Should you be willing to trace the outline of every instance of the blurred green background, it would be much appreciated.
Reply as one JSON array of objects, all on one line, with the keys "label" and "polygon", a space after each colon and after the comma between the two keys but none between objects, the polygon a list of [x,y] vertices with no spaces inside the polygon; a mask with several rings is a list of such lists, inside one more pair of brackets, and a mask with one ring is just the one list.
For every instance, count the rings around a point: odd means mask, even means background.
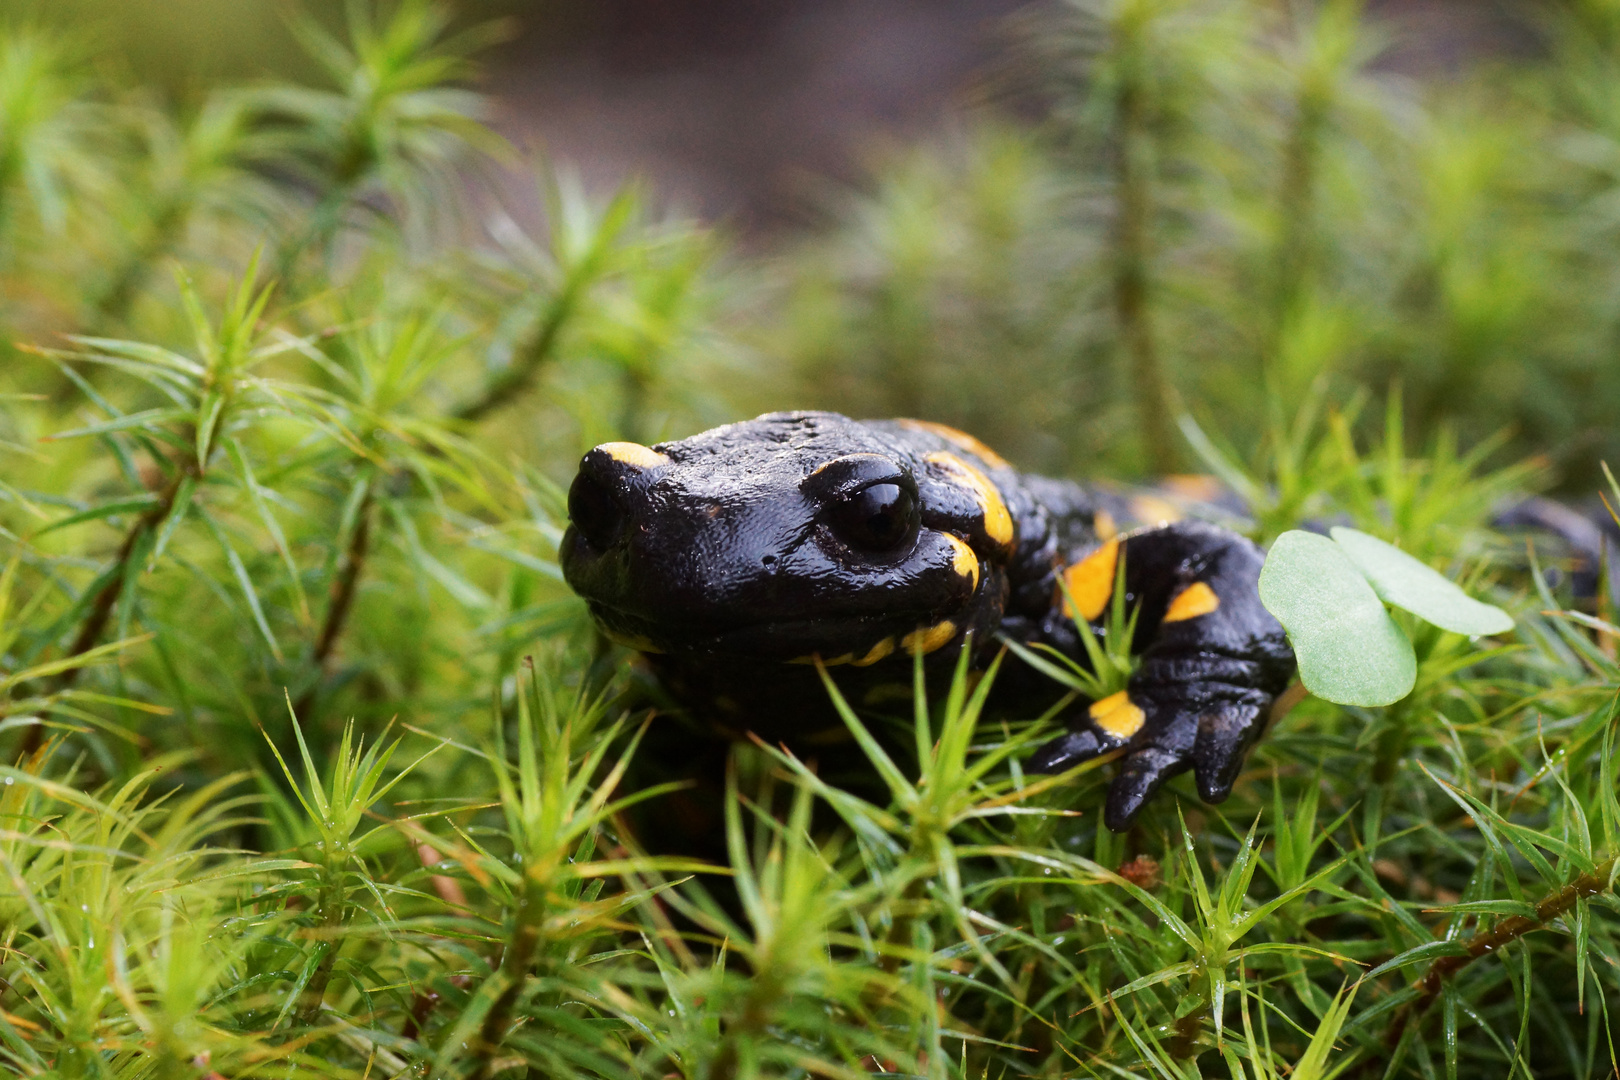
[{"label": "blurred green background", "polygon": [[[524,156],[494,165],[466,159],[464,238],[476,238],[498,208],[533,231],[548,228],[530,177],[538,167],[575,176],[593,199],[641,176],[650,213],[716,232],[708,276],[726,279],[714,319],[737,370],[719,386],[673,386],[675,368],[649,366],[637,435],[650,439],[766,408],[816,405],[865,415],[916,413],[968,427],[1027,466],[1061,473],[1134,475],[1195,467],[1170,415],[1185,408],[1249,453],[1266,427],[1266,388],[1289,414],[1309,392],[1339,401],[1401,389],[1418,440],[1450,427],[1467,442],[1503,437],[1502,460],[1536,454],[1554,465],[1553,482],[1570,492],[1591,490],[1599,457],[1616,457],[1620,369],[1614,358],[1615,13],[1605,1],[1196,4],[1156,0],[1133,3],[660,3],[624,0],[602,5],[463,4],[461,24],[500,23],[479,59],[486,117]],[[161,4],[76,0],[14,4],[20,18],[69,30],[101,98],[143,87],[183,113],[223,84],[320,77],[292,30],[289,4],[187,0]],[[343,24],[342,4],[308,12],[331,29]]]}]

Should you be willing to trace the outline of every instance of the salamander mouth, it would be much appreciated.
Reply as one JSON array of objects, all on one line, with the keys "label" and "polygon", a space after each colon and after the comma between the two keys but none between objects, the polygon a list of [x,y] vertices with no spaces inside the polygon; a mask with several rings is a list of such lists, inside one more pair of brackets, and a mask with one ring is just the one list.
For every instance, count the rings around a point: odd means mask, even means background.
[{"label": "salamander mouth", "polygon": [[829,614],[810,619],[773,619],[721,625],[687,624],[673,630],[670,625],[592,599],[588,605],[594,621],[611,640],[639,651],[687,655],[732,656],[779,662],[807,662],[817,654],[829,663],[874,662],[899,648],[902,638],[914,633],[941,635],[943,625],[957,626],[948,615],[891,613],[878,618],[869,614]]}]

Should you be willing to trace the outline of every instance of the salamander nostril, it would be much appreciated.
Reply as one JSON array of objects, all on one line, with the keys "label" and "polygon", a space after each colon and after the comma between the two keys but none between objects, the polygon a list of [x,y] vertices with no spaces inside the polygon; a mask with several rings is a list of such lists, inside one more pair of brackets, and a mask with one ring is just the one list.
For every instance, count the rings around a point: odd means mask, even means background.
[{"label": "salamander nostril", "polygon": [[569,490],[567,504],[569,519],[593,550],[601,551],[607,548],[616,536],[623,517],[622,510],[608,485],[587,471],[581,471],[574,480]]}]

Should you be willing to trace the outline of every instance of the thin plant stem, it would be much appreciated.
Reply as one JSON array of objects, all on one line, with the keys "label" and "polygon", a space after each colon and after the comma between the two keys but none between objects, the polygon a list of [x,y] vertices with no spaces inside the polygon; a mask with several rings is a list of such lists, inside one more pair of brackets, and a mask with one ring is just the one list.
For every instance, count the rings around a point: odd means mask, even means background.
[{"label": "thin plant stem", "polygon": [[902,960],[899,949],[911,946],[914,918],[912,911],[924,897],[925,883],[921,877],[914,877],[906,886],[898,899],[890,928],[885,940],[890,947],[879,957],[879,966],[882,971],[891,975],[899,970]]},{"label": "thin plant stem", "polygon": [[454,419],[469,423],[476,422],[510,402],[530,386],[541,371],[554,356],[562,331],[576,308],[588,275],[572,275],[562,291],[554,297],[533,333],[516,351],[511,363],[487,385],[479,396],[455,408],[451,414]]},{"label": "thin plant stem", "polygon": [[1312,287],[1316,261],[1314,226],[1317,179],[1322,137],[1329,113],[1324,93],[1308,84],[1298,94],[1284,153],[1282,176],[1277,196],[1280,218],[1272,264],[1272,286],[1273,306],[1271,336],[1266,355],[1268,388],[1275,395],[1288,383],[1281,349],[1288,322]]},{"label": "thin plant stem", "polygon": [[509,403],[530,387],[541,372],[557,355],[563,332],[574,318],[591,287],[600,280],[609,267],[617,240],[633,219],[636,206],[635,188],[624,188],[606,211],[587,250],[568,264],[559,285],[548,301],[532,333],[515,347],[509,364],[488,383],[477,396],[451,410],[450,417],[461,422],[474,423]]},{"label": "thin plant stem", "polygon": [[712,1061],[707,1073],[708,1080],[735,1080],[740,1062],[739,1044],[743,1038],[756,1035],[767,1028],[775,1001],[780,995],[780,985],[770,969],[755,972],[742,1012],[733,1023],[728,1025],[720,1051]]},{"label": "thin plant stem", "polygon": [[1148,130],[1146,89],[1135,64],[1123,77],[1116,104],[1114,267],[1114,304],[1116,325],[1129,367],[1148,464],[1158,474],[1174,472],[1177,458],[1171,428],[1172,394],[1152,326],[1151,227],[1154,211],[1152,184],[1151,136]]},{"label": "thin plant stem", "polygon": [[326,947],[301,994],[297,1017],[299,1024],[306,1026],[314,1024],[319,1017],[339,949],[338,933],[346,919],[348,906],[341,883],[343,870],[341,865],[331,865],[335,859],[346,859],[347,854],[329,853],[325,872],[326,880],[320,889],[317,911],[319,920],[317,933],[323,938]]},{"label": "thin plant stem", "polygon": [[1399,1044],[1406,1030],[1421,1019],[1441,994],[1445,981],[1482,957],[1495,954],[1512,942],[1546,926],[1575,907],[1578,902],[1608,891],[1617,859],[1611,858],[1536,903],[1534,916],[1511,916],[1472,936],[1467,943],[1463,954],[1442,957],[1433,961],[1419,983],[1420,995],[1398,1010],[1386,1031],[1384,1044],[1392,1050]]},{"label": "thin plant stem", "polygon": [[295,704],[294,713],[301,718],[307,717],[313,705],[335,649],[346,628],[361,577],[369,555],[376,483],[374,478],[368,485],[356,515],[356,522],[344,555],[343,563],[331,586],[327,611],[311,657],[315,673],[314,679]]},{"label": "thin plant stem", "polygon": [[[124,538],[102,586],[97,592],[74,640],[65,654],[69,658],[82,655],[95,647],[111,618],[126,578],[132,571],[131,563],[143,536],[162,525],[172,510],[181,485],[193,472],[183,467],[163,489],[157,502],[140,515]],[[40,749],[44,739],[44,724],[33,724],[27,730],[19,751],[23,757],[31,756]],[[54,689],[57,693],[72,688],[83,668],[73,667],[56,676]]]},{"label": "thin plant stem", "polygon": [[546,909],[546,886],[533,868],[525,872],[523,887],[519,895],[514,933],[505,950],[495,977],[502,981],[502,991],[483,1020],[474,1050],[477,1063],[468,1080],[487,1080],[495,1054],[503,1040],[527,973],[539,949],[543,921]]}]

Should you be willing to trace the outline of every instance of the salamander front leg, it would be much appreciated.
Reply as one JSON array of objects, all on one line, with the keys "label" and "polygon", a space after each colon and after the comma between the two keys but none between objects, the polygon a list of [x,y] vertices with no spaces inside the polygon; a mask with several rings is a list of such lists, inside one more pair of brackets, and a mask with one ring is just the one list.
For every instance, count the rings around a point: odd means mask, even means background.
[{"label": "salamander front leg", "polygon": [[1109,602],[1116,560],[1124,554],[1127,601],[1141,606],[1133,648],[1142,656],[1127,690],[1092,703],[1083,719],[1071,731],[1040,748],[1029,764],[1035,771],[1058,772],[1112,749],[1127,749],[1106,803],[1104,822],[1117,832],[1126,828],[1167,778],[1193,768],[1201,797],[1212,804],[1226,798],[1249,748],[1263,729],[1268,709],[1293,676],[1294,660],[1281,627],[1260,604],[1256,585],[1264,556],[1253,544],[1234,534],[1203,523],[1184,522],[1140,533],[1105,546],[1068,571],[1071,593],[1085,618],[1096,620]]}]

